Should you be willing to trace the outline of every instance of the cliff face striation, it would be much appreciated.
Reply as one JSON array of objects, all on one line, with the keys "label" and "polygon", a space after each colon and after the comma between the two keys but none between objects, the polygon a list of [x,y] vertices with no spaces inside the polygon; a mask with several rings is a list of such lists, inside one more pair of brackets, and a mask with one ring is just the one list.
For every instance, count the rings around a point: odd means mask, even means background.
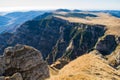
[{"label": "cliff face striation", "polygon": [[3,56],[0,57],[0,75],[4,77],[0,77],[0,80],[45,80],[43,79],[49,77],[49,72],[48,67],[46,63],[43,59],[41,53],[37,50],[31,47],[23,45],[17,45],[14,47],[9,47],[5,49]]},{"label": "cliff face striation", "polygon": [[[32,20],[28,21],[23,24],[13,33],[5,33],[0,35],[0,53],[3,53],[3,50],[8,46],[14,46],[17,44],[23,44],[32,46],[41,51],[44,60],[46,60],[50,65],[59,59],[59,61],[65,60],[67,62],[76,59],[77,57],[89,52],[95,49],[96,50],[100,51],[100,53],[107,57],[107,55],[108,55],[114,52],[120,43],[119,34],[119,31],[117,31],[118,33],[116,34],[116,30],[119,30],[119,24],[117,24],[119,21],[119,19],[114,18],[107,15],[108,14],[105,15],[101,14],[102,16],[94,14],[94,16],[92,15],[87,14],[83,13],[46,13],[41,16],[39,16]],[[70,21],[72,17],[72,19],[76,20],[76,17],[84,19],[88,21],[90,21],[94,19],[96,20],[96,23],[79,22],[74,22]],[[111,22],[108,26],[106,20],[108,18],[110,18],[109,22],[110,21],[114,19],[117,25],[114,25],[117,27],[114,27],[112,23]],[[100,21],[103,23],[101,23],[100,24],[99,19],[103,19],[105,21]],[[67,17],[65,16],[64,15],[68,15]],[[70,18],[69,22],[67,19],[69,19]],[[84,16],[81,14],[85,14]],[[64,16],[64,18],[60,18],[63,17]],[[116,21],[117,19],[118,21],[118,22]],[[103,22],[105,22],[104,25]],[[113,31],[114,33],[114,34],[112,33]],[[82,16],[80,17],[79,17],[78,16]]]},{"label": "cliff face striation", "polygon": [[[99,37],[103,36],[106,29],[105,28],[103,25],[93,25],[78,23],[72,23],[62,19],[51,16],[52,17],[42,18],[42,20],[40,16],[40,20],[39,21],[37,17],[35,20],[29,21],[25,23],[19,28],[17,30],[15,33],[11,33],[1,34],[0,37],[0,52],[2,53],[5,47],[9,46],[13,46],[17,44],[24,44],[32,46],[39,50],[45,54],[42,54],[44,59],[46,59],[48,62],[50,64],[54,62],[59,58],[64,57],[62,58],[67,58],[71,60],[75,59],[76,57],[81,55],[85,53],[85,52],[89,52],[90,50],[94,48],[95,45],[99,38]],[[48,13],[47,15],[49,15]]]}]

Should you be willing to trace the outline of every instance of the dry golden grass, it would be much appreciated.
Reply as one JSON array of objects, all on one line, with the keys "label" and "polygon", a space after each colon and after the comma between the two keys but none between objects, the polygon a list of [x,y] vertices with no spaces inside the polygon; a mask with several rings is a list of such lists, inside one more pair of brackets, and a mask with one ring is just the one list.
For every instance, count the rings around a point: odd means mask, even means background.
[{"label": "dry golden grass", "polygon": [[118,45],[114,51],[109,55],[106,56],[107,60],[108,58],[108,63],[113,66],[115,66],[120,65],[120,45]]},{"label": "dry golden grass", "polygon": [[[107,62],[105,59],[104,59],[99,56],[101,55],[97,55],[93,53],[95,52],[87,54],[86,54],[77,58],[66,65],[60,70],[56,70],[55,68],[50,68],[50,72],[51,76],[49,79],[46,80],[120,80],[120,71],[115,69],[109,65],[107,64],[111,63],[111,60],[114,61],[113,59],[112,54],[110,56],[106,56],[109,58]],[[58,16],[54,16],[60,18],[67,20],[71,22],[81,23],[90,24],[94,24],[92,25],[96,24],[105,25],[107,29],[106,34],[110,34],[120,36],[120,19],[112,16],[108,14],[102,13],[91,13],[94,14],[98,15],[98,17],[88,17],[84,19],[82,18],[68,17]],[[63,15],[67,13],[58,13]],[[114,51],[117,51],[118,53],[118,48]],[[90,12],[85,12],[85,14],[89,13]]]},{"label": "dry golden grass", "polygon": [[49,76],[58,75],[59,70],[53,67],[47,66],[49,67],[50,74],[51,75]]},{"label": "dry golden grass", "polygon": [[107,61],[101,58],[100,56],[93,54],[89,53],[91,54],[86,54],[72,61],[64,67],[59,71],[58,75],[52,75],[50,79],[47,80],[120,80],[120,72],[117,71],[119,70],[116,70],[107,64]]},{"label": "dry golden grass", "polygon": [[[61,18],[67,20],[71,22],[83,23],[88,24],[96,24],[105,25],[106,26],[108,30],[107,30],[106,34],[111,34],[120,36],[120,18],[117,18],[110,15],[106,13],[93,13],[91,14],[95,14],[99,16],[97,17],[92,18],[94,17],[88,17],[84,19],[82,18],[69,17],[57,16],[55,17]],[[84,14],[88,13],[90,12],[87,12]]]}]

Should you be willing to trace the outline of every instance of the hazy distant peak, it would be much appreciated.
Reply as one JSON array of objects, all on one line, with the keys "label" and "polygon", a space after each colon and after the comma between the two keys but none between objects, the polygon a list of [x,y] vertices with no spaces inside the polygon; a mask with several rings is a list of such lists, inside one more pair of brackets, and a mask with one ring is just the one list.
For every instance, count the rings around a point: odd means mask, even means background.
[{"label": "hazy distant peak", "polygon": [[56,12],[71,12],[71,10],[67,9],[57,9]]}]

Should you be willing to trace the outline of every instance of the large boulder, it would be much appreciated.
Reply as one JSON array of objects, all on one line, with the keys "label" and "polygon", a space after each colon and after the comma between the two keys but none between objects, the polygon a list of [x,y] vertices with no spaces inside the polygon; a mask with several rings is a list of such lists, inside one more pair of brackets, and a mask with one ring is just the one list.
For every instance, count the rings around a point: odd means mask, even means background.
[{"label": "large boulder", "polygon": [[[23,79],[26,80],[45,80],[43,79],[49,77],[49,72],[48,67],[46,63],[43,59],[40,51],[37,50],[32,47],[31,47],[24,45],[17,45],[14,47],[9,47],[5,49],[4,54],[0,59],[0,63],[1,61],[0,66],[1,64],[0,69],[0,75],[5,76],[11,76],[16,73],[20,73],[21,74]],[[14,80],[18,80],[16,79],[18,78],[14,79]]]}]

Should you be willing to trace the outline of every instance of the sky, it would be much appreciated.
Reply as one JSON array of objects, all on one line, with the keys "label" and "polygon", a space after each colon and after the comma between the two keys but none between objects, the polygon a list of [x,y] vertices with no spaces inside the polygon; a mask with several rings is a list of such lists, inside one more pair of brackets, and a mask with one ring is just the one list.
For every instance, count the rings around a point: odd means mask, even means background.
[{"label": "sky", "polygon": [[48,9],[46,10],[55,9],[63,8],[68,9],[73,9],[88,10],[120,10],[120,0],[0,0],[0,11],[9,11],[24,10],[43,10]]}]

